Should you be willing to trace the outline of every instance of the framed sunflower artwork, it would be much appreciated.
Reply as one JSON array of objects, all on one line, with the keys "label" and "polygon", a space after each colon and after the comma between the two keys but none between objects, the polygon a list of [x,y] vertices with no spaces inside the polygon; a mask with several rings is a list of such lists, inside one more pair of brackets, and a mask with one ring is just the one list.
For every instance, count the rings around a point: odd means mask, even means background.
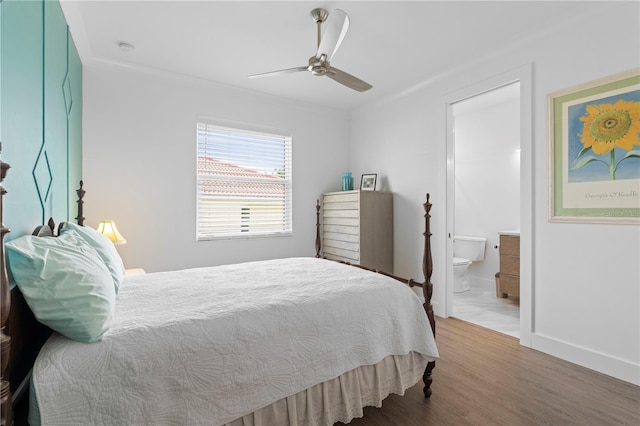
[{"label": "framed sunflower artwork", "polygon": [[552,93],[548,96],[549,108],[550,207],[549,221],[557,222],[640,224],[640,68]]}]

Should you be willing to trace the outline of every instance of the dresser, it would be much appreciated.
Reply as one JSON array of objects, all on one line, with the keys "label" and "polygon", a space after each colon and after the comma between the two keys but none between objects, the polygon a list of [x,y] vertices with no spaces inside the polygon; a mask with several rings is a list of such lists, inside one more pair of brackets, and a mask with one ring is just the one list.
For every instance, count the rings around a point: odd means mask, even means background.
[{"label": "dresser", "polygon": [[329,259],[345,261],[393,273],[393,192],[352,190],[339,192],[325,193],[322,198],[322,239],[323,255]]},{"label": "dresser", "polygon": [[497,296],[503,298],[509,296],[519,297],[520,283],[520,239],[519,232],[515,231],[499,232],[499,240],[500,268],[499,277],[497,284],[496,292]]}]

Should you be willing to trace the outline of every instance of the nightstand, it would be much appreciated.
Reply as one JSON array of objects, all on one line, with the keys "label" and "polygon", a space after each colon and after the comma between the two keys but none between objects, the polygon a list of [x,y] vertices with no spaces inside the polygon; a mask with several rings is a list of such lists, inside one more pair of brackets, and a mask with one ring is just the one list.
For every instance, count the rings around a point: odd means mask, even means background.
[{"label": "nightstand", "polygon": [[125,276],[131,276],[142,275],[146,273],[144,269],[140,268],[134,268],[132,269],[126,269],[125,272]]}]

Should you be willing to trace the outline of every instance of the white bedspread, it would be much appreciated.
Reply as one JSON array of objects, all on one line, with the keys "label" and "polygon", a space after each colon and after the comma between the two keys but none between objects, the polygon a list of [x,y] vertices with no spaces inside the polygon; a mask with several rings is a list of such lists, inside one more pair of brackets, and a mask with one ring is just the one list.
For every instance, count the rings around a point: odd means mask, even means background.
[{"label": "white bedspread", "polygon": [[42,424],[174,424],[213,425],[222,424],[362,365],[374,364],[391,354],[400,355],[415,351],[434,359],[438,354],[423,307],[413,291],[393,279],[330,261],[310,258],[294,258],[144,275],[127,278],[121,286],[111,327],[100,343],[82,344],[55,334],[46,344],[35,363],[33,378]]}]

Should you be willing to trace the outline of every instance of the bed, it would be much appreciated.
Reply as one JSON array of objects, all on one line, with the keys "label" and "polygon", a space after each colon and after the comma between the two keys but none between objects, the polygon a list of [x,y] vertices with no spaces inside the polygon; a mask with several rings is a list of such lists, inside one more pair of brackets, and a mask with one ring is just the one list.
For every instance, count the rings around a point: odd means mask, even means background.
[{"label": "bed", "polygon": [[[34,424],[117,424],[329,425],[362,416],[364,406],[379,406],[390,393],[402,394],[422,377],[425,397],[431,396],[432,371],[438,354],[434,339],[435,324],[430,301],[432,291],[429,216],[431,205],[427,194],[425,221],[424,283],[320,258],[320,247],[316,241],[316,258],[294,258],[149,274],[123,278],[118,287],[115,306],[102,325],[77,341],[52,330],[37,321],[18,286],[3,300],[2,421],[11,422],[11,392],[19,398],[28,386],[31,368],[29,419]],[[21,238],[29,244],[81,244],[81,232],[91,233],[90,228],[82,229],[83,188],[78,189],[78,224],[56,227],[53,221],[37,229],[38,237]],[[14,278],[19,277],[15,251],[21,246],[14,240],[6,244]],[[4,263],[2,267],[2,296],[10,293]],[[421,303],[409,286],[422,286],[425,302]],[[49,276],[55,278],[62,268],[57,267]],[[58,279],[50,279],[47,284],[57,285]],[[29,287],[21,287],[27,296]]]}]

